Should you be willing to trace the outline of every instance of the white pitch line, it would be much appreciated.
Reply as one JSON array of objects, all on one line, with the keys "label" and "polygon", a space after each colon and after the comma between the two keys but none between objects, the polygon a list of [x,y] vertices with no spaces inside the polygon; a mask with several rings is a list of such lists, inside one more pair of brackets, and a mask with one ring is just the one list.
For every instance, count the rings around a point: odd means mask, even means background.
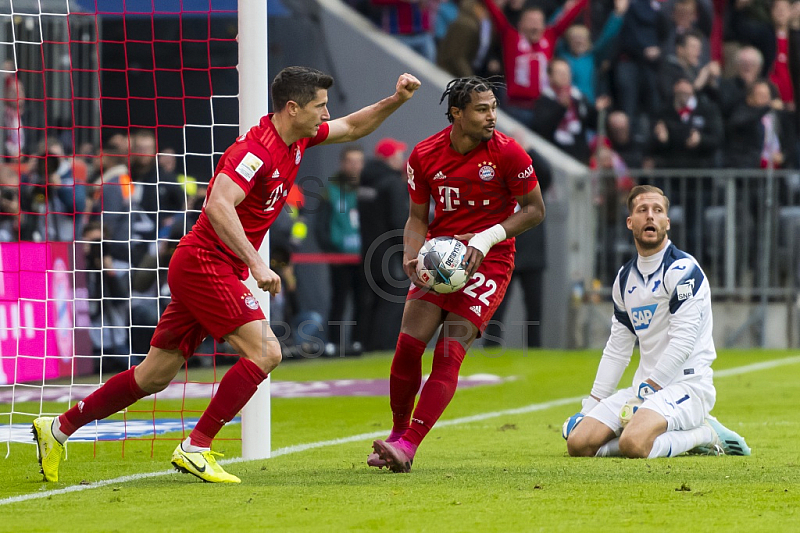
[{"label": "white pitch line", "polygon": [[[32,493],[0,499],[0,506],[44,498],[64,494],[99,488],[106,486],[175,474],[175,470],[162,471],[129,475],[107,480],[102,480],[86,485],[75,485],[63,488]],[[564,398],[517,408],[491,412],[448,420],[438,421],[437,427],[453,426],[505,416],[523,414],[580,402],[584,396]],[[282,448],[272,451],[271,458],[298,453],[313,449],[373,439],[385,435],[386,430],[364,433],[342,438],[295,445]],[[800,356],[791,357],[751,364],[715,372],[715,377],[724,377],[743,374],[760,370],[800,363]],[[220,461],[221,464],[228,464],[246,462],[242,457]]]},{"label": "white pitch line", "polygon": [[800,355],[791,357],[768,361],[717,371],[714,372],[714,377],[724,377],[733,376],[760,370],[767,369],[793,364],[800,362]]}]

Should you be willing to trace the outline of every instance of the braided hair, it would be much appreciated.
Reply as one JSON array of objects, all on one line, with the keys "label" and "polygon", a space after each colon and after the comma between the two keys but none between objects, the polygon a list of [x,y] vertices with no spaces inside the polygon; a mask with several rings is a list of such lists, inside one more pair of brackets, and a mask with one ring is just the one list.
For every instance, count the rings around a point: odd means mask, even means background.
[{"label": "braided hair", "polygon": [[504,87],[503,83],[498,81],[499,77],[484,78],[477,76],[457,78],[449,82],[440,100],[440,105],[447,97],[448,101],[446,115],[450,123],[454,123],[454,118],[450,110],[453,107],[463,110],[472,100],[472,92],[478,92],[495,91]]}]

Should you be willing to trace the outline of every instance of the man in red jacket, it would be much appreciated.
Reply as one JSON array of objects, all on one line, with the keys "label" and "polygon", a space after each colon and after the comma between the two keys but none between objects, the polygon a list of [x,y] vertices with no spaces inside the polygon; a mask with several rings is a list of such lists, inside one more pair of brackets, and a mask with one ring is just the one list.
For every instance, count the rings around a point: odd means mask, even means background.
[{"label": "man in red jacket", "polygon": [[547,64],[554,54],[556,41],[562,35],[588,3],[588,0],[568,0],[561,14],[552,25],[546,26],[544,12],[538,6],[523,10],[516,28],[507,20],[501,9],[501,4],[506,0],[483,0],[493,20],[501,39],[507,88],[507,102],[504,108],[515,118],[527,126],[533,118],[532,108],[541,91],[547,84]]}]

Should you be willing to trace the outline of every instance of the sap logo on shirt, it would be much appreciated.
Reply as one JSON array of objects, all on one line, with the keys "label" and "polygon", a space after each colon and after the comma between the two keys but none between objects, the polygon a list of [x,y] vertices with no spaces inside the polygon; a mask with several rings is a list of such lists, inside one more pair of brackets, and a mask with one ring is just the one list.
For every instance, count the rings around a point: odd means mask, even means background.
[{"label": "sap logo on shirt", "polygon": [[694,295],[694,289],[695,279],[688,279],[687,281],[676,287],[677,296],[679,301],[683,301],[693,297]]},{"label": "sap logo on shirt", "polygon": [[638,307],[632,309],[631,314],[632,322],[635,330],[647,329],[651,322],[658,304],[653,304],[646,306]]}]

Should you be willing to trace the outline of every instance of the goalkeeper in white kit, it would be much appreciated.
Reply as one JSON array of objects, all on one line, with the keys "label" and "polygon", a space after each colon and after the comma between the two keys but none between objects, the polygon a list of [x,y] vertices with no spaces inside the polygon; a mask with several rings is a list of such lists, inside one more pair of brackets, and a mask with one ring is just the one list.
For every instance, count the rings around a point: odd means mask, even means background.
[{"label": "goalkeeper in white kit", "polygon": [[[742,437],[725,427],[709,414],[716,400],[711,365],[716,356],[712,333],[713,324],[709,283],[695,259],[675,247],[667,237],[669,200],[660,189],[652,186],[636,186],[629,195],[627,227],[632,231],[638,255],[620,269],[613,286],[614,313],[610,336],[603,352],[591,393],[583,402],[581,411],[567,419],[562,428],[570,456],[622,456],[632,458],[673,457],[686,452],[713,455],[750,455],[750,450]],[[638,338],[641,358],[631,387],[614,392],[629,361]]]}]

